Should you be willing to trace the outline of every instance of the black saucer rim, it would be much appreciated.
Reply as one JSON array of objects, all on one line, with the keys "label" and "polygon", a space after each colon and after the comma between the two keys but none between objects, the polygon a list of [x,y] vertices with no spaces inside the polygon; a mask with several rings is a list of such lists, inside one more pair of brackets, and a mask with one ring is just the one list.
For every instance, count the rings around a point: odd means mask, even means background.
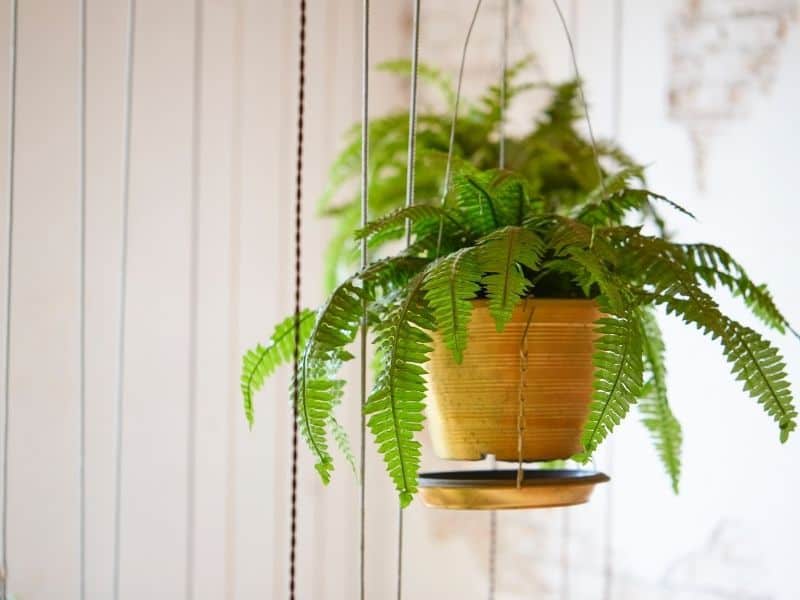
[{"label": "black saucer rim", "polygon": [[[426,488],[463,488],[476,487],[485,488],[490,487],[503,488],[516,486],[517,469],[499,469],[497,470],[472,470],[427,472],[419,474],[419,486]],[[522,487],[570,485],[592,485],[610,481],[610,477],[601,472],[583,469],[524,469]]]}]

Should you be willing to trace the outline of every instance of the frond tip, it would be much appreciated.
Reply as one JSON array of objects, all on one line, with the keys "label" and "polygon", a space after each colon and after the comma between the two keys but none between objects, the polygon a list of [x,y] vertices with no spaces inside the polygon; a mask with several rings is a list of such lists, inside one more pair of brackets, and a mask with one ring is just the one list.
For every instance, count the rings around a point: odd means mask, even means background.
[{"label": "frond tip", "polygon": [[376,328],[376,342],[384,361],[363,411],[369,416],[368,425],[383,456],[390,476],[398,491],[401,507],[407,507],[417,490],[417,475],[420,464],[421,444],[413,438],[416,431],[421,431],[424,418],[424,400],[426,392],[423,364],[427,362],[431,347],[431,337],[425,332],[434,328],[434,323],[424,299],[422,287],[423,275],[419,274],[410,282],[406,293],[389,308],[385,319]]},{"label": "frond tip", "polygon": [[729,340],[725,340],[725,354],[732,367],[732,373],[743,382],[744,390],[761,404],[766,413],[778,423],[781,443],[785,443],[792,431],[796,430],[797,409],[793,406],[790,386],[782,358],[777,349],[756,332],[731,320]]},{"label": "frond tip", "polygon": [[[265,347],[260,344],[243,354],[240,384],[243,398],[245,415],[249,425],[252,429],[254,421],[253,395],[262,388],[265,380],[273,374],[277,367],[292,360],[294,354],[295,340],[294,330],[295,326],[295,317],[291,316],[277,325],[269,343]],[[315,321],[315,312],[306,309],[301,312],[299,320],[300,332],[300,347],[304,346],[307,340]]]},{"label": "frond tip", "polygon": [[650,311],[643,311],[643,356],[648,379],[643,387],[639,405],[642,422],[650,433],[656,451],[663,464],[672,484],[673,491],[678,494],[681,468],[682,428],[672,411],[668,400],[666,381],[666,369],[664,365],[664,354],[665,350],[661,332],[655,317]]},{"label": "frond tip", "polygon": [[327,430],[333,419],[333,411],[341,399],[344,381],[336,377],[341,364],[353,357],[345,349],[354,339],[361,322],[363,291],[349,280],[337,288],[320,310],[303,352],[296,379],[293,383],[292,398],[296,400],[296,411],[299,432],[316,459],[315,467],[324,483],[328,484],[333,466],[333,460],[328,449]]}]

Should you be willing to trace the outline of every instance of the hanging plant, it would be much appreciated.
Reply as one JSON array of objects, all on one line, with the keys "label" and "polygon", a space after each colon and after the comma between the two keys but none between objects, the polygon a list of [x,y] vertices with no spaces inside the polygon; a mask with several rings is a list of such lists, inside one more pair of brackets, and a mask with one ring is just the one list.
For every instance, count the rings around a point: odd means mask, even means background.
[{"label": "hanging plant", "polygon": [[[384,215],[356,230],[353,203],[332,204],[336,191],[357,174],[359,143],[351,142],[336,162],[322,207],[340,219],[340,232],[330,254],[331,274],[354,259],[342,239],[366,240],[377,260],[341,281],[318,311],[300,314],[300,360],[292,395],[296,394],[298,427],[326,484],[333,469],[330,437],[352,463],[347,437],[333,415],[343,396],[344,383],[337,374],[359,329],[365,305],[377,355],[375,381],[364,409],[369,427],[404,507],[417,492],[421,447],[415,436],[423,427],[427,399],[435,450],[443,458],[476,459],[491,453],[504,460],[546,460],[572,457],[585,463],[636,403],[676,492],[681,472],[681,428],[668,402],[663,342],[654,314],[659,307],[719,342],[736,378],[777,424],[782,443],[796,427],[796,414],[781,354],[761,334],[724,314],[711,293],[723,287],[741,299],[765,325],[782,333],[792,330],[765,287],[755,283],[727,251],[709,244],[684,244],[669,240],[655,206],[690,214],[671,201],[645,188],[641,167],[611,144],[598,145],[602,168],[595,163],[590,144],[575,130],[577,83],[553,87],[553,99],[531,133],[506,140],[507,170],[488,168],[497,162],[500,95],[494,88],[466,112],[455,137],[455,170],[443,200],[441,194],[450,120],[433,112],[420,116],[416,206],[398,208],[405,179],[404,158],[407,114],[392,115],[369,123],[372,138],[370,204],[373,214]],[[294,317],[279,324],[269,343],[250,350],[244,356],[242,388],[248,422],[253,422],[253,395],[280,364],[291,360],[294,352]],[[527,407],[519,423],[520,339],[525,338]],[[442,76],[431,69],[420,71],[450,98],[453,92]],[[412,243],[398,252],[394,243],[402,238],[409,223]],[[513,84],[513,68],[506,96],[508,101],[528,86]],[[647,221],[655,224],[655,233],[646,233]]]}]

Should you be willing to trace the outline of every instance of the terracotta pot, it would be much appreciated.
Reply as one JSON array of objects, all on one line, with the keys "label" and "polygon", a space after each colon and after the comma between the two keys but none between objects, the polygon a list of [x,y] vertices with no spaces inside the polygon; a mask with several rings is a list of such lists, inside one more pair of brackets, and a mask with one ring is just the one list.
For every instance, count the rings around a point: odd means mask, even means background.
[{"label": "terracotta pot", "polygon": [[428,422],[435,452],[442,459],[477,460],[491,454],[499,460],[516,461],[518,457],[518,430],[521,340],[530,314],[533,310],[527,337],[527,366],[525,374],[522,456],[527,461],[565,459],[582,450],[580,439],[591,401],[594,368],[592,362],[595,321],[601,314],[593,300],[530,299],[520,303],[502,332],[498,334],[486,300],[476,300],[468,328],[468,344],[461,364],[457,364],[438,333],[433,334],[434,348],[428,365]]}]

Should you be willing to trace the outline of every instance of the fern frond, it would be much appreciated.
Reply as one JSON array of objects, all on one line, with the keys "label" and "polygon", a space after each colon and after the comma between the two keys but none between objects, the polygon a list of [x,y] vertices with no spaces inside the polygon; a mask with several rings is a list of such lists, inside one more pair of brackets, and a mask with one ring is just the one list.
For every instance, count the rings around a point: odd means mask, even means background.
[{"label": "fern frond", "polygon": [[584,450],[577,458],[583,462],[588,461],[598,446],[626,416],[631,405],[636,403],[641,391],[643,377],[641,324],[636,312],[632,310],[623,316],[610,315],[599,319],[596,323],[596,331],[601,335],[595,342],[594,364],[595,368],[594,391],[589,416],[582,435],[582,443]]},{"label": "fern frond", "polygon": [[476,248],[465,248],[438,261],[427,270],[424,283],[427,304],[431,307],[437,323],[437,328],[446,346],[451,349],[455,361],[460,364],[467,344],[467,328],[473,306],[472,301],[480,290],[482,270],[477,258]]},{"label": "fern frond", "polygon": [[495,196],[495,188],[498,175],[498,171],[478,171],[466,168],[457,172],[453,177],[453,190],[455,194],[456,204],[464,217],[467,227],[478,235],[484,235],[502,226],[512,224],[503,222],[503,214],[498,200]]},{"label": "fern frond", "polygon": [[337,421],[335,417],[331,417],[329,423],[332,435],[341,453],[350,466],[358,481],[359,475],[354,455],[352,451],[348,436],[346,431],[341,424]]},{"label": "fern frond", "polygon": [[296,409],[299,432],[316,459],[315,467],[324,483],[329,482],[333,464],[328,448],[326,432],[333,415],[333,410],[341,399],[344,381],[335,377],[342,363],[353,356],[344,348],[352,342],[361,323],[363,308],[363,292],[349,280],[337,288],[320,310],[305,347],[293,386],[292,393],[297,402]]},{"label": "fern frond", "polygon": [[605,226],[622,224],[626,215],[633,211],[643,212],[650,208],[651,199],[665,203],[672,208],[693,219],[695,218],[693,214],[676,203],[662,196],[644,189],[637,189],[623,188],[613,190],[609,189],[607,195],[591,195],[576,217],[578,221],[594,226]]},{"label": "fern frond", "polygon": [[356,230],[355,239],[368,238],[387,230],[396,230],[399,234],[404,230],[406,220],[416,223],[425,220],[438,223],[439,219],[445,220],[451,227],[466,234],[464,226],[459,220],[455,211],[437,206],[417,204],[409,207],[405,207],[395,210],[380,218],[370,222],[363,228]]},{"label": "fern frond", "polygon": [[[293,314],[276,326],[269,343],[265,346],[259,345],[247,351],[243,356],[240,383],[243,398],[245,415],[249,425],[252,429],[254,421],[253,395],[262,388],[264,381],[274,373],[277,367],[292,360],[294,355],[295,341],[295,318]],[[315,321],[316,312],[306,309],[299,314],[299,346],[304,347]]]},{"label": "fern frond", "polygon": [[502,331],[529,284],[522,271],[521,265],[535,271],[539,266],[545,246],[541,238],[527,228],[516,226],[510,226],[498,230],[484,237],[479,243],[478,259],[480,268],[484,274],[482,283],[486,288],[490,313],[493,317],[498,331]]},{"label": "fern frond", "polygon": [[797,411],[793,405],[792,395],[783,360],[778,350],[756,332],[734,321],[729,321],[730,337],[725,340],[725,354],[732,367],[732,373],[743,382],[744,390],[761,404],[766,413],[778,423],[780,431],[780,441],[785,444],[790,434],[796,427]]},{"label": "fern frond", "polygon": [[628,189],[632,179],[642,180],[644,168],[638,165],[634,165],[620,170],[604,177],[603,181],[587,194],[585,201],[587,205],[595,205],[601,202],[610,196],[620,193]]},{"label": "fern frond", "polygon": [[411,278],[424,270],[431,260],[416,256],[400,255],[385,258],[373,262],[366,266],[358,275],[371,296],[379,292],[386,294],[390,293],[394,290],[405,286]]},{"label": "fern frond", "polygon": [[504,86],[492,85],[477,101],[468,111],[461,125],[473,125],[477,126],[484,140],[489,137],[490,133],[497,127],[504,113],[515,99],[524,92],[538,86],[531,83],[517,83],[517,80],[522,72],[534,62],[534,56],[528,55],[508,67],[504,74]]},{"label": "fern frond", "polygon": [[759,402],[767,414],[775,419],[779,426],[781,442],[786,441],[789,435],[796,427],[797,412],[794,406],[783,360],[778,350],[756,332],[725,316],[719,309],[717,304],[697,283],[691,270],[682,263],[682,255],[674,245],[661,239],[632,234],[626,237],[627,247],[636,251],[630,253],[635,271],[652,289],[653,302],[665,305],[668,313],[678,314],[685,322],[695,324],[705,333],[722,343],[725,355],[732,367],[732,373],[743,382],[744,390]]},{"label": "fern frond", "polygon": [[764,284],[757,284],[752,281],[743,267],[725,250],[717,246],[702,243],[681,245],[687,265],[708,287],[726,287],[734,296],[740,297],[753,314],[768,326],[782,333],[789,330],[800,340],[800,334],[791,325],[778,308],[770,292]]},{"label": "fern frond", "polygon": [[423,277],[420,273],[409,283],[406,293],[384,315],[384,320],[376,325],[376,342],[383,357],[383,363],[364,409],[365,414],[369,415],[368,424],[386,464],[389,473],[399,494],[401,508],[409,504],[417,490],[417,475],[420,463],[421,446],[414,438],[415,432],[420,431],[424,420],[424,401],[426,390],[423,365],[428,359],[428,355],[431,350],[431,337],[425,332],[434,329],[435,324],[424,299]]},{"label": "fern frond", "polygon": [[644,425],[650,433],[657,453],[671,481],[674,493],[678,494],[681,468],[682,432],[681,426],[672,411],[668,400],[664,359],[665,349],[661,332],[655,317],[650,311],[642,311],[643,333],[642,341],[645,370],[647,377],[638,406]]}]

